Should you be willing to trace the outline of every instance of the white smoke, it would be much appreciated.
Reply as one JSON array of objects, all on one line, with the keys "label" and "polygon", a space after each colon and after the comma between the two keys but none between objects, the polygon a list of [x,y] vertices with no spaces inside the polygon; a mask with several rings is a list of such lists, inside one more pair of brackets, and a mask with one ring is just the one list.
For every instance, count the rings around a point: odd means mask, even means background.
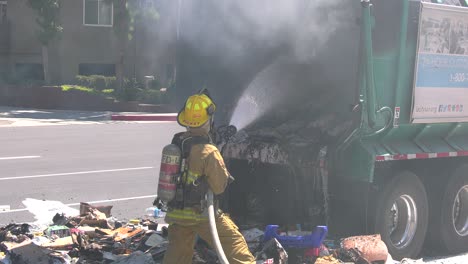
[{"label": "white smoke", "polygon": [[186,40],[194,44],[207,54],[211,54],[221,47],[229,47],[229,50],[220,51],[231,60],[243,56],[245,49],[251,48],[245,43],[255,43],[266,48],[282,45],[288,45],[292,47],[294,52],[298,58],[305,59],[312,57],[322,47],[326,44],[332,34],[342,25],[351,23],[353,14],[350,10],[350,2],[359,3],[347,0],[278,0],[274,1],[268,0],[231,0],[209,1],[181,0],[183,14],[187,15],[187,10],[200,10],[195,13],[190,13],[191,17],[182,18],[182,29]]}]

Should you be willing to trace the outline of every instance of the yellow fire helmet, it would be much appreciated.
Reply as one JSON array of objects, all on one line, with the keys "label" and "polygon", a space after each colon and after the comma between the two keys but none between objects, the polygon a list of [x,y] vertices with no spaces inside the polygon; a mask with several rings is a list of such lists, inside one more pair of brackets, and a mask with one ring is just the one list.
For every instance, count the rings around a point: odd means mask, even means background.
[{"label": "yellow fire helmet", "polygon": [[178,113],[177,120],[181,126],[195,128],[200,127],[207,122],[214,113],[216,109],[216,107],[214,103],[207,93],[207,90],[202,90],[200,93],[190,96],[187,100],[183,109]]}]

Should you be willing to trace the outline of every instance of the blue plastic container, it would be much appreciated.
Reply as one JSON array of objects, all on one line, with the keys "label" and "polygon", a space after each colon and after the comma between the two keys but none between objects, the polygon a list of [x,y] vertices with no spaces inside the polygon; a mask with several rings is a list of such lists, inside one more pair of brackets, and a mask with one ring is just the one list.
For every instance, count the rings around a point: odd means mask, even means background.
[{"label": "blue plastic container", "polygon": [[317,248],[321,245],[327,234],[328,230],[327,226],[316,226],[314,230],[310,235],[300,236],[282,236],[278,235],[277,231],[279,226],[277,225],[268,225],[265,230],[264,241],[267,241],[275,237],[281,244],[285,248]]}]

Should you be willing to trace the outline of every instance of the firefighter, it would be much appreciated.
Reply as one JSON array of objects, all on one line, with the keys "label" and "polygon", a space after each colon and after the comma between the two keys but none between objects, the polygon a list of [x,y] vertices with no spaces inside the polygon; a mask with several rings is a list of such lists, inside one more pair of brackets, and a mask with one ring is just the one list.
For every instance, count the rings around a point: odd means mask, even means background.
[{"label": "firefighter", "polygon": [[[163,264],[179,264],[192,263],[192,258],[197,235],[204,240],[212,247],[214,246],[209,226],[205,196],[209,187],[216,196],[222,194],[227,186],[230,176],[225,166],[222,156],[209,135],[213,125],[213,117],[216,107],[206,89],[188,98],[183,109],[178,113],[177,120],[180,125],[187,128],[187,132],[178,133],[174,137],[172,143],[180,146],[183,154],[187,155],[187,164],[183,170],[180,182],[177,186],[175,199],[168,204],[168,210],[165,220],[169,225],[169,245],[164,257]],[[226,215],[216,208],[216,225],[222,247],[230,264],[241,263],[255,263],[255,259],[249,250],[246,242],[235,223]]]}]

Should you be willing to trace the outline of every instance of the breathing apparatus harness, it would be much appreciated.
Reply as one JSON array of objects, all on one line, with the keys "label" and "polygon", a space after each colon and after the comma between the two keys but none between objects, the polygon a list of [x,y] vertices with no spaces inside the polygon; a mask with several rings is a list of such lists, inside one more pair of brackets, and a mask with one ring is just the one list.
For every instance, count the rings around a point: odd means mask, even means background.
[{"label": "breathing apparatus harness", "polygon": [[198,214],[204,212],[206,208],[205,196],[209,188],[205,175],[198,176],[194,182],[187,182],[191,173],[188,166],[190,157],[190,153],[193,146],[199,144],[213,144],[210,136],[186,136],[186,132],[182,132],[175,135],[171,143],[178,146],[181,150],[181,160],[180,175],[177,180],[176,195],[173,201],[169,202],[168,206],[175,209],[183,209],[187,207],[191,207],[197,210]]}]

